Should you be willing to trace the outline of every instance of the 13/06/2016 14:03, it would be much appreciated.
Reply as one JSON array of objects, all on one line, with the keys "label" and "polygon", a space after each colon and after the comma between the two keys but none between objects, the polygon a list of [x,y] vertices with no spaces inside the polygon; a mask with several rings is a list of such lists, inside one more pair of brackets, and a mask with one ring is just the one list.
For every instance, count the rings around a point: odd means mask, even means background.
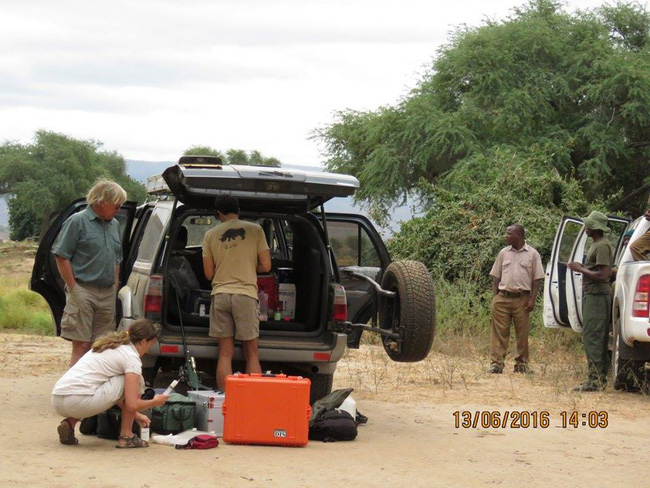
[{"label": "13/06/2016 14:03", "polygon": [[571,428],[585,427],[595,429],[602,429],[607,427],[609,423],[608,413],[604,411],[590,411],[586,412],[572,411],[560,411],[559,416],[559,424],[551,426],[551,415],[549,411],[482,411],[455,411],[453,415],[455,428],[472,429],[480,428],[487,429],[524,429],[528,428],[539,429],[545,429],[551,427]]}]

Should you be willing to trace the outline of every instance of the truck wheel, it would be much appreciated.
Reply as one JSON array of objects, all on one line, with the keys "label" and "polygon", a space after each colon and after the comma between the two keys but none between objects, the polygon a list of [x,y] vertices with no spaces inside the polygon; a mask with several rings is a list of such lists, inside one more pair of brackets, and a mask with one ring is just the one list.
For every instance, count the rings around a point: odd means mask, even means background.
[{"label": "truck wheel", "polygon": [[645,379],[644,362],[640,361],[621,358],[620,352],[624,345],[623,340],[620,334],[620,318],[618,318],[614,324],[613,329],[612,367],[613,386],[615,390],[626,391],[639,391],[644,385]]},{"label": "truck wheel", "polygon": [[381,283],[382,289],[397,293],[394,298],[380,295],[378,311],[380,328],[399,334],[402,341],[382,337],[384,348],[391,359],[400,362],[415,362],[424,359],[430,351],[434,335],[436,316],[434,287],[432,279],[426,267],[420,261],[393,261],[385,271]]}]

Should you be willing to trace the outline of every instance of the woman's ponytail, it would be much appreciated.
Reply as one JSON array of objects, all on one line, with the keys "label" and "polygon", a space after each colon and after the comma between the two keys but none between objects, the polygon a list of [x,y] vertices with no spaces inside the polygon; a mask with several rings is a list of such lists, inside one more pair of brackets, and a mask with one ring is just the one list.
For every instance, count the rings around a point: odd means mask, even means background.
[{"label": "woman's ponytail", "polygon": [[94,342],[92,346],[92,352],[100,353],[108,349],[115,349],[121,345],[125,345],[131,342],[129,334],[129,331],[123,331],[119,332],[118,331],[114,332],[111,332],[101,337]]},{"label": "woman's ponytail", "polygon": [[159,325],[147,319],[140,319],[133,322],[128,330],[111,332],[101,337],[94,342],[92,346],[92,351],[100,353],[108,349],[114,349],[120,346],[131,343],[136,344],[143,340],[150,340],[156,338],[160,329]]}]

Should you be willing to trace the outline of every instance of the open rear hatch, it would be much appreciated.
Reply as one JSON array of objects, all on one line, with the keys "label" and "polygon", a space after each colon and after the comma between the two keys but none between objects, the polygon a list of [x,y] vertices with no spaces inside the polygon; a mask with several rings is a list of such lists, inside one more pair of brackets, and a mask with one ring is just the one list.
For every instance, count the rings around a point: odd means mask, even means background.
[{"label": "open rear hatch", "polygon": [[235,196],[240,200],[241,211],[270,211],[288,213],[302,213],[312,210],[334,197],[346,197],[352,195],[359,187],[359,182],[354,176],[314,171],[286,170],[281,168],[257,166],[223,165],[218,157],[198,156],[183,156],[177,165],[168,168],[163,172],[162,176],[169,189],[179,201],[195,208],[212,208],[216,195],[227,194]]}]

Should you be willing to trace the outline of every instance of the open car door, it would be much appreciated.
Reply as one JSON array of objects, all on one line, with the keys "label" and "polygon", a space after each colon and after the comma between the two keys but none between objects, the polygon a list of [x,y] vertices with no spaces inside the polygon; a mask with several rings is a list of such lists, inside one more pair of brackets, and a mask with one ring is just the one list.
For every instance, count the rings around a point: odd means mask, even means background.
[{"label": "open car door", "polygon": [[[326,213],[327,227],[331,245],[339,272],[341,283],[345,289],[348,308],[348,319],[353,323],[366,323],[376,316],[376,300],[374,300],[374,289],[371,283],[353,277],[348,271],[352,271],[367,276],[379,284],[385,270],[391,262],[390,256],[380,236],[372,224],[366,217],[356,214]],[[357,348],[361,334],[353,333],[348,336],[348,346]]]},{"label": "open car door", "polygon": [[582,220],[565,216],[560,223],[555,238],[550,261],[547,266],[544,287],[544,306],[543,311],[544,326],[552,328],[570,327],[570,323],[567,304],[566,288],[567,264],[570,262],[576,240],[583,227]]},{"label": "open car door", "polygon": [[[86,208],[87,204],[85,198],[81,198],[74,201],[65,208],[53,221],[40,242],[35,259],[30,282],[30,289],[44,297],[50,307],[56,327],[57,336],[60,335],[60,324],[65,302],[64,282],[60,276],[56,265],[56,261],[51,249],[62,228],[63,224],[68,217]],[[136,202],[125,202],[115,216],[120,225],[120,231],[124,260],[126,260],[129,252],[131,231],[136,210]],[[120,277],[120,286],[124,284],[126,276],[122,267]]]},{"label": "open car door", "polygon": [[[546,279],[544,287],[544,326],[549,327],[570,327],[579,333],[582,329],[582,287],[583,277],[582,273],[573,272],[567,268],[567,263],[575,261],[584,263],[587,251],[591,243],[586,234],[582,220],[574,217],[563,217],[557,231],[551,256],[546,272]],[[604,237],[610,239],[614,248],[617,248],[629,223],[628,219],[617,217],[608,217],[608,226],[612,231]]]}]

